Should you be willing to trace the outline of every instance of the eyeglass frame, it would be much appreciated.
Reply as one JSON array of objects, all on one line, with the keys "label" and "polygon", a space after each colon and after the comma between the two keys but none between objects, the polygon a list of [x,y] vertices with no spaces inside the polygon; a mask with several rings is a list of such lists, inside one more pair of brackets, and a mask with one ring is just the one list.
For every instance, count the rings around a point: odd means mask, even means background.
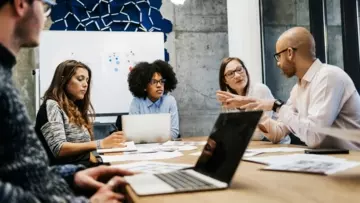
[{"label": "eyeglass frame", "polygon": [[48,6],[46,7],[48,8],[44,9],[44,15],[45,17],[49,17],[51,13],[52,9],[51,10],[51,5],[48,4],[44,4]]},{"label": "eyeglass frame", "polygon": [[[237,67],[235,70],[229,71],[223,75],[225,76],[224,77],[227,79],[231,79],[235,77],[235,74],[236,72],[240,75],[245,73],[245,68],[243,66],[239,66],[241,69],[239,72]],[[232,76],[230,78],[230,75],[234,75]]]},{"label": "eyeglass frame", "polygon": [[45,17],[49,17],[51,13],[52,7],[53,6],[57,5],[56,4],[55,2],[47,0],[41,0],[39,1],[43,2],[44,10],[44,15]]},{"label": "eyeglass frame", "polygon": [[151,85],[152,85],[156,86],[157,84],[164,85],[165,85],[166,81],[166,79],[154,80],[156,79],[151,79],[149,83]]},{"label": "eyeglass frame", "polygon": [[57,5],[56,2],[55,2],[52,0],[38,0],[41,1],[43,3],[44,9],[43,13],[45,17],[49,17],[51,13],[52,7],[53,6]]},{"label": "eyeglass frame", "polygon": [[[44,8],[44,15],[45,17],[49,17],[51,12],[51,7],[57,5],[56,2],[55,2],[52,0],[38,0],[42,2],[44,6],[46,5],[45,9],[46,8],[45,10]],[[12,4],[13,2],[12,0],[8,1]]]},{"label": "eyeglass frame", "polygon": [[277,62],[278,60],[279,62],[280,54],[282,53],[288,50],[288,49],[292,49],[294,51],[298,50],[296,49],[298,48],[291,47],[287,47],[287,48],[279,52],[274,54],[273,56]]}]

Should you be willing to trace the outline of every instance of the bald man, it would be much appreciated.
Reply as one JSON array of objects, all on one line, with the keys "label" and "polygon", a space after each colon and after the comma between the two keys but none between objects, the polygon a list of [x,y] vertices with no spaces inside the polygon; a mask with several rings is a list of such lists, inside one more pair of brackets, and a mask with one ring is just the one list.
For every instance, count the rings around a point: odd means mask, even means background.
[{"label": "bald man", "polygon": [[332,65],[324,64],[316,58],[316,54],[314,38],[308,30],[302,27],[294,27],[283,33],[279,38],[276,44],[276,52],[274,56],[278,66],[286,77],[290,78],[295,76],[299,79],[290,93],[290,97],[286,103],[279,100],[261,100],[249,98],[235,98],[229,99],[228,105],[248,109],[261,109],[265,111],[273,110],[278,113],[278,120],[276,121],[264,116],[259,127],[270,140],[279,140],[290,132],[297,136],[311,148],[337,148],[359,150],[360,144],[345,141],[311,131],[314,126],[321,127],[333,127],[351,129],[360,129],[360,97],[350,77],[340,68]]}]

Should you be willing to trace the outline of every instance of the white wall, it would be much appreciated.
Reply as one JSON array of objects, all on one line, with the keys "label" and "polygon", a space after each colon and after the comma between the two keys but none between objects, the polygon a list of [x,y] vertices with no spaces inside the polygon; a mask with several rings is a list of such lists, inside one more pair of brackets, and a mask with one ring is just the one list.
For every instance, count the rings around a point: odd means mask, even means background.
[{"label": "white wall", "polygon": [[261,41],[260,26],[260,15],[259,0],[227,0],[228,29],[229,55],[233,57],[238,57],[243,60],[245,64],[248,69],[252,82],[263,82],[262,73]]}]

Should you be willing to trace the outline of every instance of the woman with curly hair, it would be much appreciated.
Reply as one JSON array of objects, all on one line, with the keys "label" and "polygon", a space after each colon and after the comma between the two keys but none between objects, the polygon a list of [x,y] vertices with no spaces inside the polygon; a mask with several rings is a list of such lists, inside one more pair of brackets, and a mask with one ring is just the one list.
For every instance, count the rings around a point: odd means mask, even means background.
[{"label": "woman with curly hair", "polygon": [[176,74],[174,73],[173,68],[166,62],[161,60],[157,60],[152,63],[142,62],[138,63],[130,72],[128,78],[129,89],[132,93],[134,97],[130,107],[129,114],[146,114],[167,113],[171,113],[171,130],[172,138],[175,139],[179,137],[179,119],[177,105],[175,98],[168,93],[174,90],[177,84]]},{"label": "woman with curly hair", "polygon": [[93,137],[92,124],[89,114],[94,112],[90,101],[91,79],[91,71],[88,66],[80,62],[73,60],[67,60],[58,65],[49,88],[45,93],[43,102],[37,114],[35,129],[46,150],[50,160],[50,165],[67,164],[82,164],[89,166],[96,163],[96,159],[90,152],[99,148],[109,148],[121,146],[125,139],[123,132],[115,132],[102,140],[94,141]]}]

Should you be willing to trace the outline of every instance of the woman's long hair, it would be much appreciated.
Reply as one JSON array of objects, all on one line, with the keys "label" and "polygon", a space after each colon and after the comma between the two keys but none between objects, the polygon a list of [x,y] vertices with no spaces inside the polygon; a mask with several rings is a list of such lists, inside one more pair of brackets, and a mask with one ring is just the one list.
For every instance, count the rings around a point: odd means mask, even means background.
[{"label": "woman's long hair", "polygon": [[244,96],[248,93],[248,92],[250,84],[250,79],[248,71],[243,61],[240,59],[236,57],[228,57],[223,59],[221,65],[220,64],[219,77],[219,85],[221,90],[224,91],[228,91],[234,94],[238,94],[236,91],[226,84],[225,80],[225,76],[224,74],[227,64],[234,60],[238,61],[244,69],[247,77],[247,83],[244,90],[245,95],[241,95]]},{"label": "woman's long hair", "polygon": [[[69,118],[70,123],[76,124],[80,127],[86,127],[89,132],[92,140],[93,138],[92,122],[89,115],[94,113],[93,107],[90,100],[91,80],[91,71],[89,67],[81,62],[73,60],[66,60],[58,65],[49,88],[47,90],[44,95],[43,102],[46,106],[46,100],[51,99],[57,101],[60,107],[66,114]],[[79,68],[83,68],[87,70],[89,75],[88,86],[86,93],[82,100],[74,101],[71,100],[66,90],[67,85],[73,76]]]}]

